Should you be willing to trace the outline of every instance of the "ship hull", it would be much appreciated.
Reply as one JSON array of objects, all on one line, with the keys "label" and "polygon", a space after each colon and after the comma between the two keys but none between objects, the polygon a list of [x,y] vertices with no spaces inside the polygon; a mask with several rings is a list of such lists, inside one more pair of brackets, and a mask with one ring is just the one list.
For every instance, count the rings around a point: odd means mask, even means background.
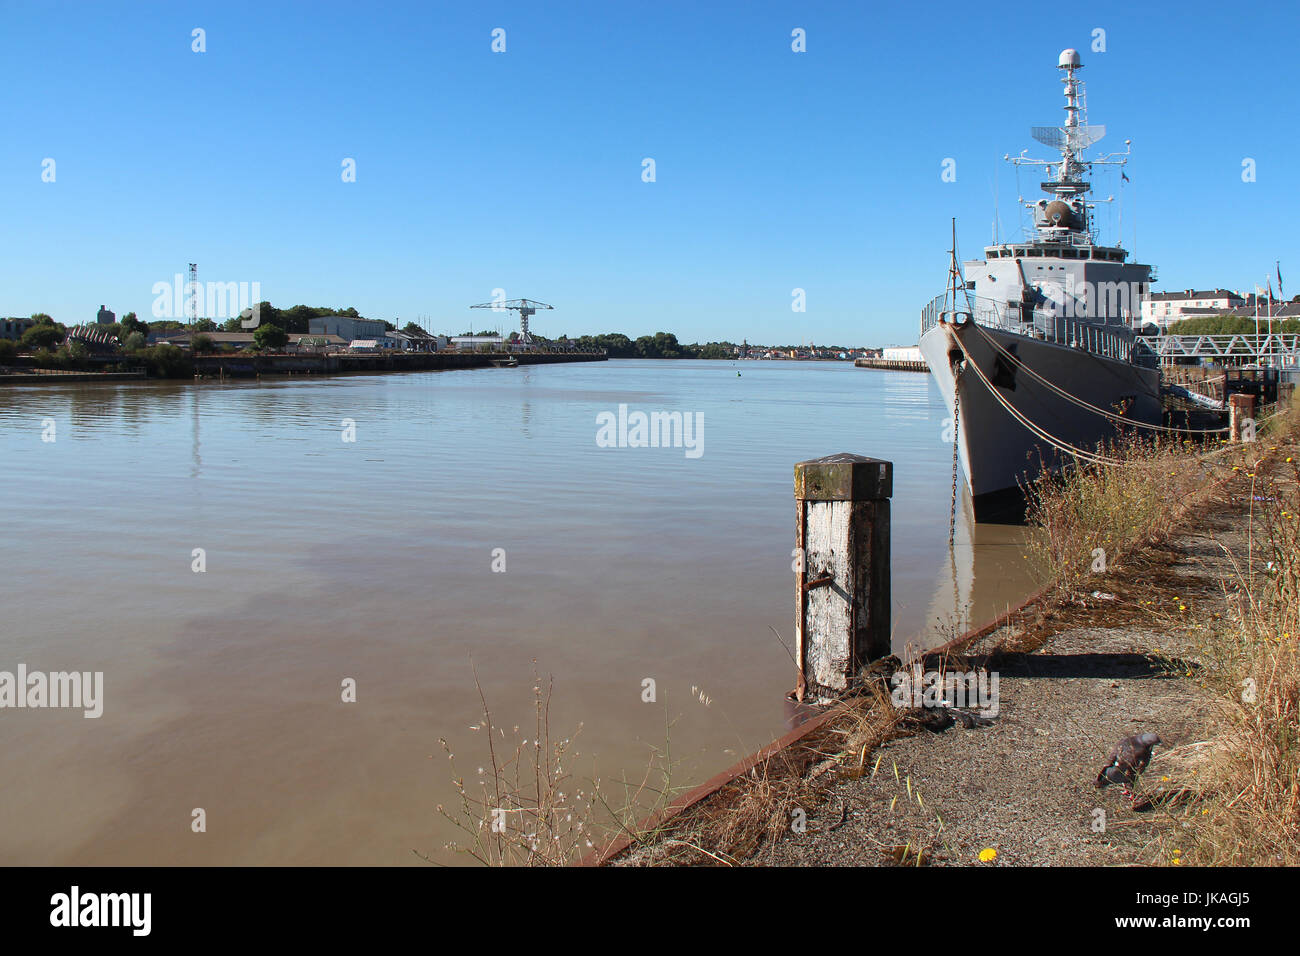
[{"label": "ship hull", "polygon": [[[1025,372],[1030,369],[1062,391],[1096,407],[1123,413],[1125,419],[1152,424],[1161,422],[1159,372],[1081,349],[988,327],[940,323],[927,330],[920,339],[920,350],[949,409],[959,397],[957,440],[961,467],[974,503],[976,520],[987,520],[1023,502],[1020,493],[1025,483],[1045,471],[1058,472],[1069,458],[1017,420],[990,391],[990,386],[1026,419],[1065,444],[1090,451],[1117,437],[1121,427],[1103,416],[1071,402]],[[958,377],[956,370],[968,354],[991,384],[987,385],[968,367]],[[987,337],[1015,355],[1024,368],[1000,356]]]}]

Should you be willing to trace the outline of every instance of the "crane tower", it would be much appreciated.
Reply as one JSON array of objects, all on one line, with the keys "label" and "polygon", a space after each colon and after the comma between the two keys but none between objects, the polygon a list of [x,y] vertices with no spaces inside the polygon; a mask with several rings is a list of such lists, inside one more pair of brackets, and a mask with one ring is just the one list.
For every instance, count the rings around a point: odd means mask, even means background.
[{"label": "crane tower", "polygon": [[502,301],[494,301],[470,306],[474,309],[491,309],[495,311],[515,311],[519,312],[520,328],[520,343],[526,345],[532,345],[532,339],[529,332],[529,318],[539,310],[550,310],[555,308],[548,304],[525,298],[521,299]]}]

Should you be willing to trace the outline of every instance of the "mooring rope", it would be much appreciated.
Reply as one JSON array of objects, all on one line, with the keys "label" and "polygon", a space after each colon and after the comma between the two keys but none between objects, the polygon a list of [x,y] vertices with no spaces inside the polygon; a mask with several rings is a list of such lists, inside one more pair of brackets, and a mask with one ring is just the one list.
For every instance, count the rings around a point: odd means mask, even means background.
[{"label": "mooring rope", "polygon": [[1183,429],[1126,418],[1111,411],[1093,405],[1059,387],[1039,374],[1016,355],[1005,348],[977,323],[972,323],[979,334],[1000,354],[1050,390],[1076,405],[1101,415],[1116,422],[1140,428],[1179,434],[1218,434],[1226,432],[1228,428],[1204,429]]},{"label": "mooring rope", "polygon": [[[1146,467],[1151,464],[1147,462],[1134,462],[1108,456],[1076,447],[1052,435],[1030,420],[1005,398],[989,380],[984,371],[980,368],[959,336],[954,334],[953,338],[957,343],[965,358],[965,364],[971,366],[980,380],[996,400],[1018,421],[1034,434],[1058,450],[1091,464],[1096,464],[1131,467]],[[1232,449],[1234,445],[1229,444],[1223,448],[1197,455],[1196,459],[1206,459],[1218,456]],[[1268,420],[1264,419],[1259,425]]]},{"label": "mooring rope", "polygon": [[973,368],[977,376],[997,401],[1018,421],[1034,434],[1059,450],[1093,464],[1123,465],[1129,464],[1120,459],[1112,458],[1071,445],[1063,440],[1051,435],[1026,417],[998,392],[970,354],[960,336],[953,336],[962,351],[968,365]]}]

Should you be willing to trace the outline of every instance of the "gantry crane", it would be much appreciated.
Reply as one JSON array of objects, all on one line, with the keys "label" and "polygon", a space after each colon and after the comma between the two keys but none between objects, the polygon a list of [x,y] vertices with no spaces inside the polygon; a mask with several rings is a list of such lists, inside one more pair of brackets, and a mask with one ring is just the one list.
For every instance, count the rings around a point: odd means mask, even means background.
[{"label": "gantry crane", "polygon": [[513,310],[519,312],[520,326],[520,342],[527,345],[533,343],[529,331],[529,318],[539,310],[552,310],[553,306],[538,301],[526,299],[500,300],[470,306],[474,309],[491,309],[495,311]]}]

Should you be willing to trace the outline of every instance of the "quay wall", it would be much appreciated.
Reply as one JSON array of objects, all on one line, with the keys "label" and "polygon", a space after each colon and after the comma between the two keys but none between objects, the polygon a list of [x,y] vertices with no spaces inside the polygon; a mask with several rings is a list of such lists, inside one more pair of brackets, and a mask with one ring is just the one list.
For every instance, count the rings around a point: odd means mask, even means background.
[{"label": "quay wall", "polygon": [[131,380],[143,380],[146,376],[143,370],[120,372],[84,372],[56,370],[24,372],[8,374],[0,374],[0,385],[9,384],[61,384],[85,382],[97,382]]},{"label": "quay wall", "polygon": [[491,367],[494,362],[513,356],[521,366],[559,363],[605,361],[607,357],[602,353],[486,353],[437,352],[433,353],[342,353],[299,355],[246,355],[242,354],[200,355],[193,359],[195,375],[238,377],[261,375],[332,374],[442,370]]},{"label": "quay wall", "polygon": [[856,367],[890,370],[921,372],[928,372],[928,365],[923,361],[895,360],[888,360],[877,358],[864,358],[857,358],[854,363]]}]

